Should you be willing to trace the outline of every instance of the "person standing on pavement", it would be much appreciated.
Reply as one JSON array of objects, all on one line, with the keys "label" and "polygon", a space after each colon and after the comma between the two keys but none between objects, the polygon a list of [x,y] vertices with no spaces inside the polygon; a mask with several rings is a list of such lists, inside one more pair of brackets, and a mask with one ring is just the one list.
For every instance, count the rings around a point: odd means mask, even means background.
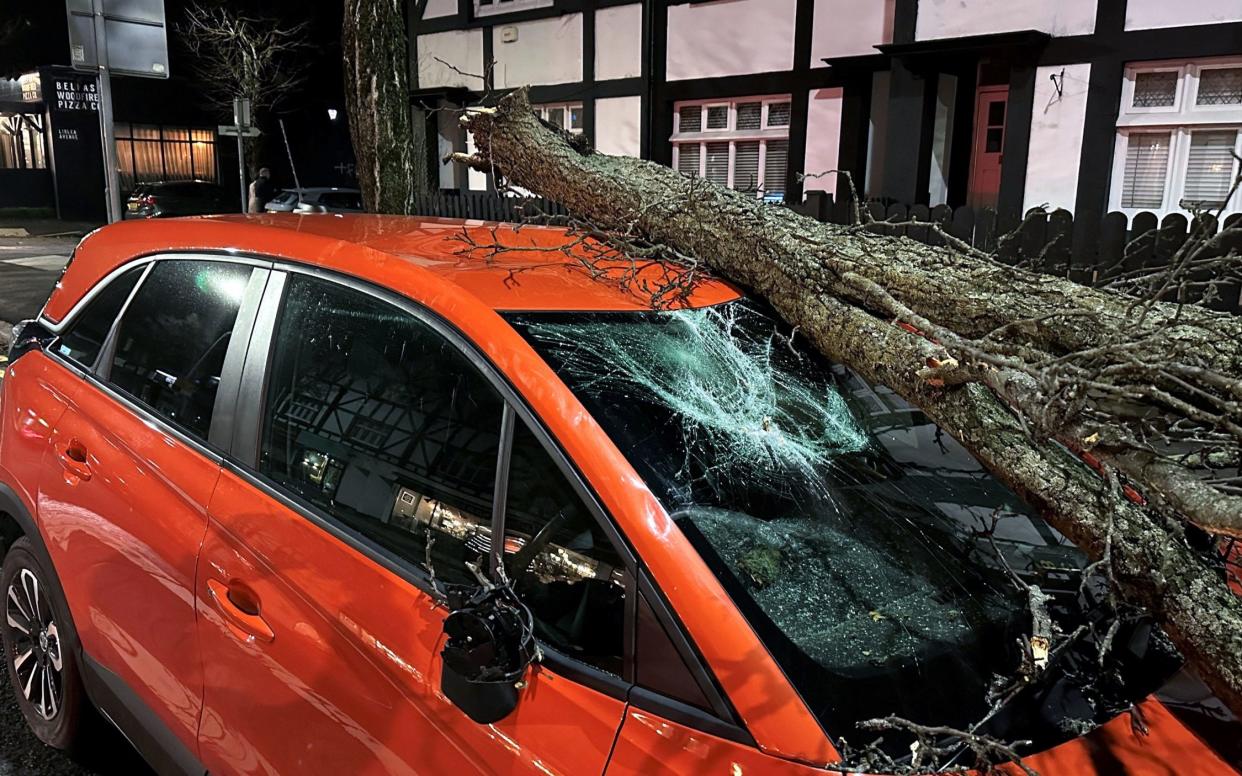
[{"label": "person standing on pavement", "polygon": [[271,181],[271,168],[264,167],[259,170],[257,178],[250,184],[248,209],[248,213],[260,213],[264,212],[265,205],[272,199],[275,193],[275,188]]}]

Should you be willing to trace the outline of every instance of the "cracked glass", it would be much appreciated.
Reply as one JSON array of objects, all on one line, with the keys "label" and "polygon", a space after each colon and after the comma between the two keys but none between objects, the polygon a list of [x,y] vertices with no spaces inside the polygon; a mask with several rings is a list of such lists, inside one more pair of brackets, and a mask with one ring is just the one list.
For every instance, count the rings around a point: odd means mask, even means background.
[{"label": "cracked glass", "polygon": [[[619,447],[715,573],[830,735],[866,739],[855,727],[859,721],[894,714],[925,724],[967,726],[987,713],[986,695],[994,676],[1012,674],[1019,657],[1017,644],[1030,630],[1030,612],[1008,569],[1073,607],[1085,559],[1075,547],[1034,514],[951,437],[891,391],[823,359],[760,303],[740,300],[712,308],[661,312],[513,314],[509,319],[574,392]],[[1000,735],[1020,724],[1023,736],[1047,742],[1069,737],[1062,720],[1107,718],[1116,709],[1075,697],[995,715],[989,725]]]}]

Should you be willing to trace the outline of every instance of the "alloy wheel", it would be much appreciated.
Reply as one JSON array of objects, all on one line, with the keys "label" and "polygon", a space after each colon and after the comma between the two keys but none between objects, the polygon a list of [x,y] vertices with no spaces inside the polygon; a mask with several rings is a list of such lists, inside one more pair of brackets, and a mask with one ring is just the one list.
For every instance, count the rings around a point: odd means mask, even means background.
[{"label": "alloy wheel", "polygon": [[62,645],[58,626],[44,588],[35,572],[23,567],[10,583],[6,598],[6,621],[12,646],[12,659],[22,694],[39,716],[46,720],[53,720],[60,711],[64,690]]}]

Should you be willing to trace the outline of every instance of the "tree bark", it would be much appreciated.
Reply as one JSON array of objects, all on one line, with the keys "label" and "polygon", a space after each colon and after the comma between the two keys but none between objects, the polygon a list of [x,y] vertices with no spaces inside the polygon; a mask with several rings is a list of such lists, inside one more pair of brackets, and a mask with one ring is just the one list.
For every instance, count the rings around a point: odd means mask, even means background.
[{"label": "tree bark", "polygon": [[424,153],[425,133],[415,126],[409,91],[409,64],[403,4],[400,0],[346,0],[343,28],[346,103],[353,146],[357,163],[357,175],[366,211],[381,213],[408,214],[412,212],[416,195],[429,189],[430,174]]},{"label": "tree bark", "polygon": [[1187,543],[1181,522],[1133,503],[1058,441],[1032,434],[1028,420],[1008,397],[1002,402],[1004,369],[974,369],[982,378],[959,381],[928,380],[928,366],[946,359],[946,345],[908,331],[911,327],[949,337],[978,338],[1003,327],[1022,326],[1022,342],[1055,354],[1091,348],[1124,326],[1149,339],[1151,346],[1198,352],[1198,364],[1242,376],[1242,321],[1203,309],[1156,304],[1137,322],[1131,299],[1064,280],[1016,269],[985,258],[815,221],[748,196],[697,181],[651,161],[584,152],[536,121],[521,89],[502,100],[495,109],[472,113],[462,120],[474,136],[477,154],[456,159],[483,171],[498,171],[514,184],[558,202],[598,228],[645,235],[763,297],[821,352],[917,405],[1093,559],[1101,558],[1111,533],[1111,572],[1123,599],[1150,611],[1215,693],[1237,713],[1242,713],[1242,602],[1227,589],[1218,570]]}]

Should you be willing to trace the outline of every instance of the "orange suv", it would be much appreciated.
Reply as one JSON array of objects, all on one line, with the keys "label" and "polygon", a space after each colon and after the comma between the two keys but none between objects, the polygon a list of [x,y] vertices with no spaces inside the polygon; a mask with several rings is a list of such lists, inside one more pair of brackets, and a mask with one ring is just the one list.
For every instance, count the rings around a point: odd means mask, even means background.
[{"label": "orange suv", "polygon": [[[572,241],[559,229],[528,228],[504,238],[518,247],[482,261],[463,256],[463,230],[486,243],[490,224],[370,216],[318,218],[274,215],[117,224],[86,237],[38,319],[17,328],[0,406],[0,531],[5,545],[3,651],[11,684],[30,727],[50,746],[72,746],[97,708],[165,773],[821,774],[872,738],[857,723],[892,714],[929,725],[970,726],[1004,740],[1028,740],[1026,764],[1044,773],[1228,773],[1229,765],[1190,730],[1223,718],[1162,635],[1142,619],[1125,619],[1102,668],[1089,637],[1066,649],[1027,687],[988,712],[993,676],[1013,674],[1031,616],[1008,568],[1053,595],[1052,613],[1066,633],[1100,613],[1104,594],[1080,578],[1085,559],[935,426],[894,394],[816,356],[764,306],[722,282],[700,280],[671,310],[653,302],[652,285],[583,271],[572,256],[546,250]],[[911,739],[889,732],[874,750],[909,761]]]}]

